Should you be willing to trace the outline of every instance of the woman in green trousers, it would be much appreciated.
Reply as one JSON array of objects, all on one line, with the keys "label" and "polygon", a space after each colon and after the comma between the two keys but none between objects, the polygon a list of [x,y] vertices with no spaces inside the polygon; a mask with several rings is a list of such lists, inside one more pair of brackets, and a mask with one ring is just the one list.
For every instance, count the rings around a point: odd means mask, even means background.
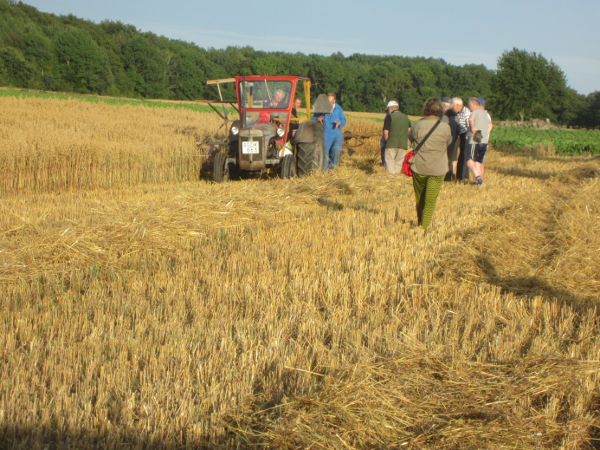
[{"label": "woman in green trousers", "polygon": [[[441,101],[436,98],[430,98],[425,103],[423,107],[424,118],[418,121],[412,126],[409,137],[414,149],[423,141],[422,145],[410,162],[413,173],[413,184],[416,200],[416,205],[418,220],[418,225],[427,230],[431,222],[436,202],[448,168],[447,146],[452,142],[450,126],[444,122],[438,123],[443,115],[444,110]],[[435,125],[436,129],[426,138]]]}]

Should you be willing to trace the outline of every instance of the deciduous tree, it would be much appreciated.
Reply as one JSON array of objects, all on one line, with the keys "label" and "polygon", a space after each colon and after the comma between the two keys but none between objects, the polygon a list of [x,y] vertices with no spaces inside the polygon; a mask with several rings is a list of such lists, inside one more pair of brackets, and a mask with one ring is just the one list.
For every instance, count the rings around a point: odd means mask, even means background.
[{"label": "deciduous tree", "polygon": [[88,32],[77,28],[67,27],[64,31],[56,35],[54,42],[54,49],[58,62],[58,67],[59,73],[63,80],[70,84],[76,91],[85,92],[95,92],[102,93],[105,89],[107,85],[107,68],[101,51]]},{"label": "deciduous tree", "polygon": [[125,69],[128,76],[134,83],[134,90],[141,96],[147,98],[166,98],[168,83],[167,70],[167,61],[164,59],[156,46],[151,44],[149,40],[144,36],[136,36],[123,44],[122,51]]},{"label": "deciduous tree", "polygon": [[553,62],[548,60],[540,54],[514,48],[510,51],[505,51],[498,60],[498,66],[496,75],[492,81],[492,89],[495,111],[503,118],[513,119],[518,117],[522,120],[544,115],[556,117],[556,112],[563,108],[566,100],[566,81],[563,71]]}]

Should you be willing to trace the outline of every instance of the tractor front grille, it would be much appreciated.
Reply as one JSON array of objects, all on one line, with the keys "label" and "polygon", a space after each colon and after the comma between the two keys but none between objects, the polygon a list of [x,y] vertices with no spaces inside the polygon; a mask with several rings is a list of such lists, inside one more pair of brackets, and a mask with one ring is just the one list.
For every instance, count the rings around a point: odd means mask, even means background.
[{"label": "tractor front grille", "polygon": [[239,152],[240,168],[247,170],[260,170],[265,168],[265,140],[262,130],[252,129],[246,129],[244,130],[240,130],[239,139]]}]

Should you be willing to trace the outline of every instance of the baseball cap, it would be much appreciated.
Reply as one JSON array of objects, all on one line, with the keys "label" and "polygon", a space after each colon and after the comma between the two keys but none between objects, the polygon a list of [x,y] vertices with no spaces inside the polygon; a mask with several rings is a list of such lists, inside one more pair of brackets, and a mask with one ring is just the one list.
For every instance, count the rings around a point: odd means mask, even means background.
[{"label": "baseball cap", "polygon": [[444,97],[442,100],[443,103],[453,103],[451,97]]},{"label": "baseball cap", "polygon": [[485,100],[482,98],[478,98],[480,105],[485,105]]},{"label": "baseball cap", "polygon": [[394,107],[399,107],[399,104],[395,101],[390,101],[387,105],[386,109],[387,108]]}]

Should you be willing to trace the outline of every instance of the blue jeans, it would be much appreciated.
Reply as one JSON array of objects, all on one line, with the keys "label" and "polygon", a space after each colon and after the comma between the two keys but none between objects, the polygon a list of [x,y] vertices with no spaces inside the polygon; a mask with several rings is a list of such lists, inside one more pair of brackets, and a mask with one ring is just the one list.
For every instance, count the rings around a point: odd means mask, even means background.
[{"label": "blue jeans", "polygon": [[343,141],[343,133],[337,133],[333,135],[330,134],[325,136],[324,139],[325,150],[324,155],[325,160],[324,163],[324,171],[328,171],[329,168],[335,168],[338,162],[340,155],[342,151]]}]

